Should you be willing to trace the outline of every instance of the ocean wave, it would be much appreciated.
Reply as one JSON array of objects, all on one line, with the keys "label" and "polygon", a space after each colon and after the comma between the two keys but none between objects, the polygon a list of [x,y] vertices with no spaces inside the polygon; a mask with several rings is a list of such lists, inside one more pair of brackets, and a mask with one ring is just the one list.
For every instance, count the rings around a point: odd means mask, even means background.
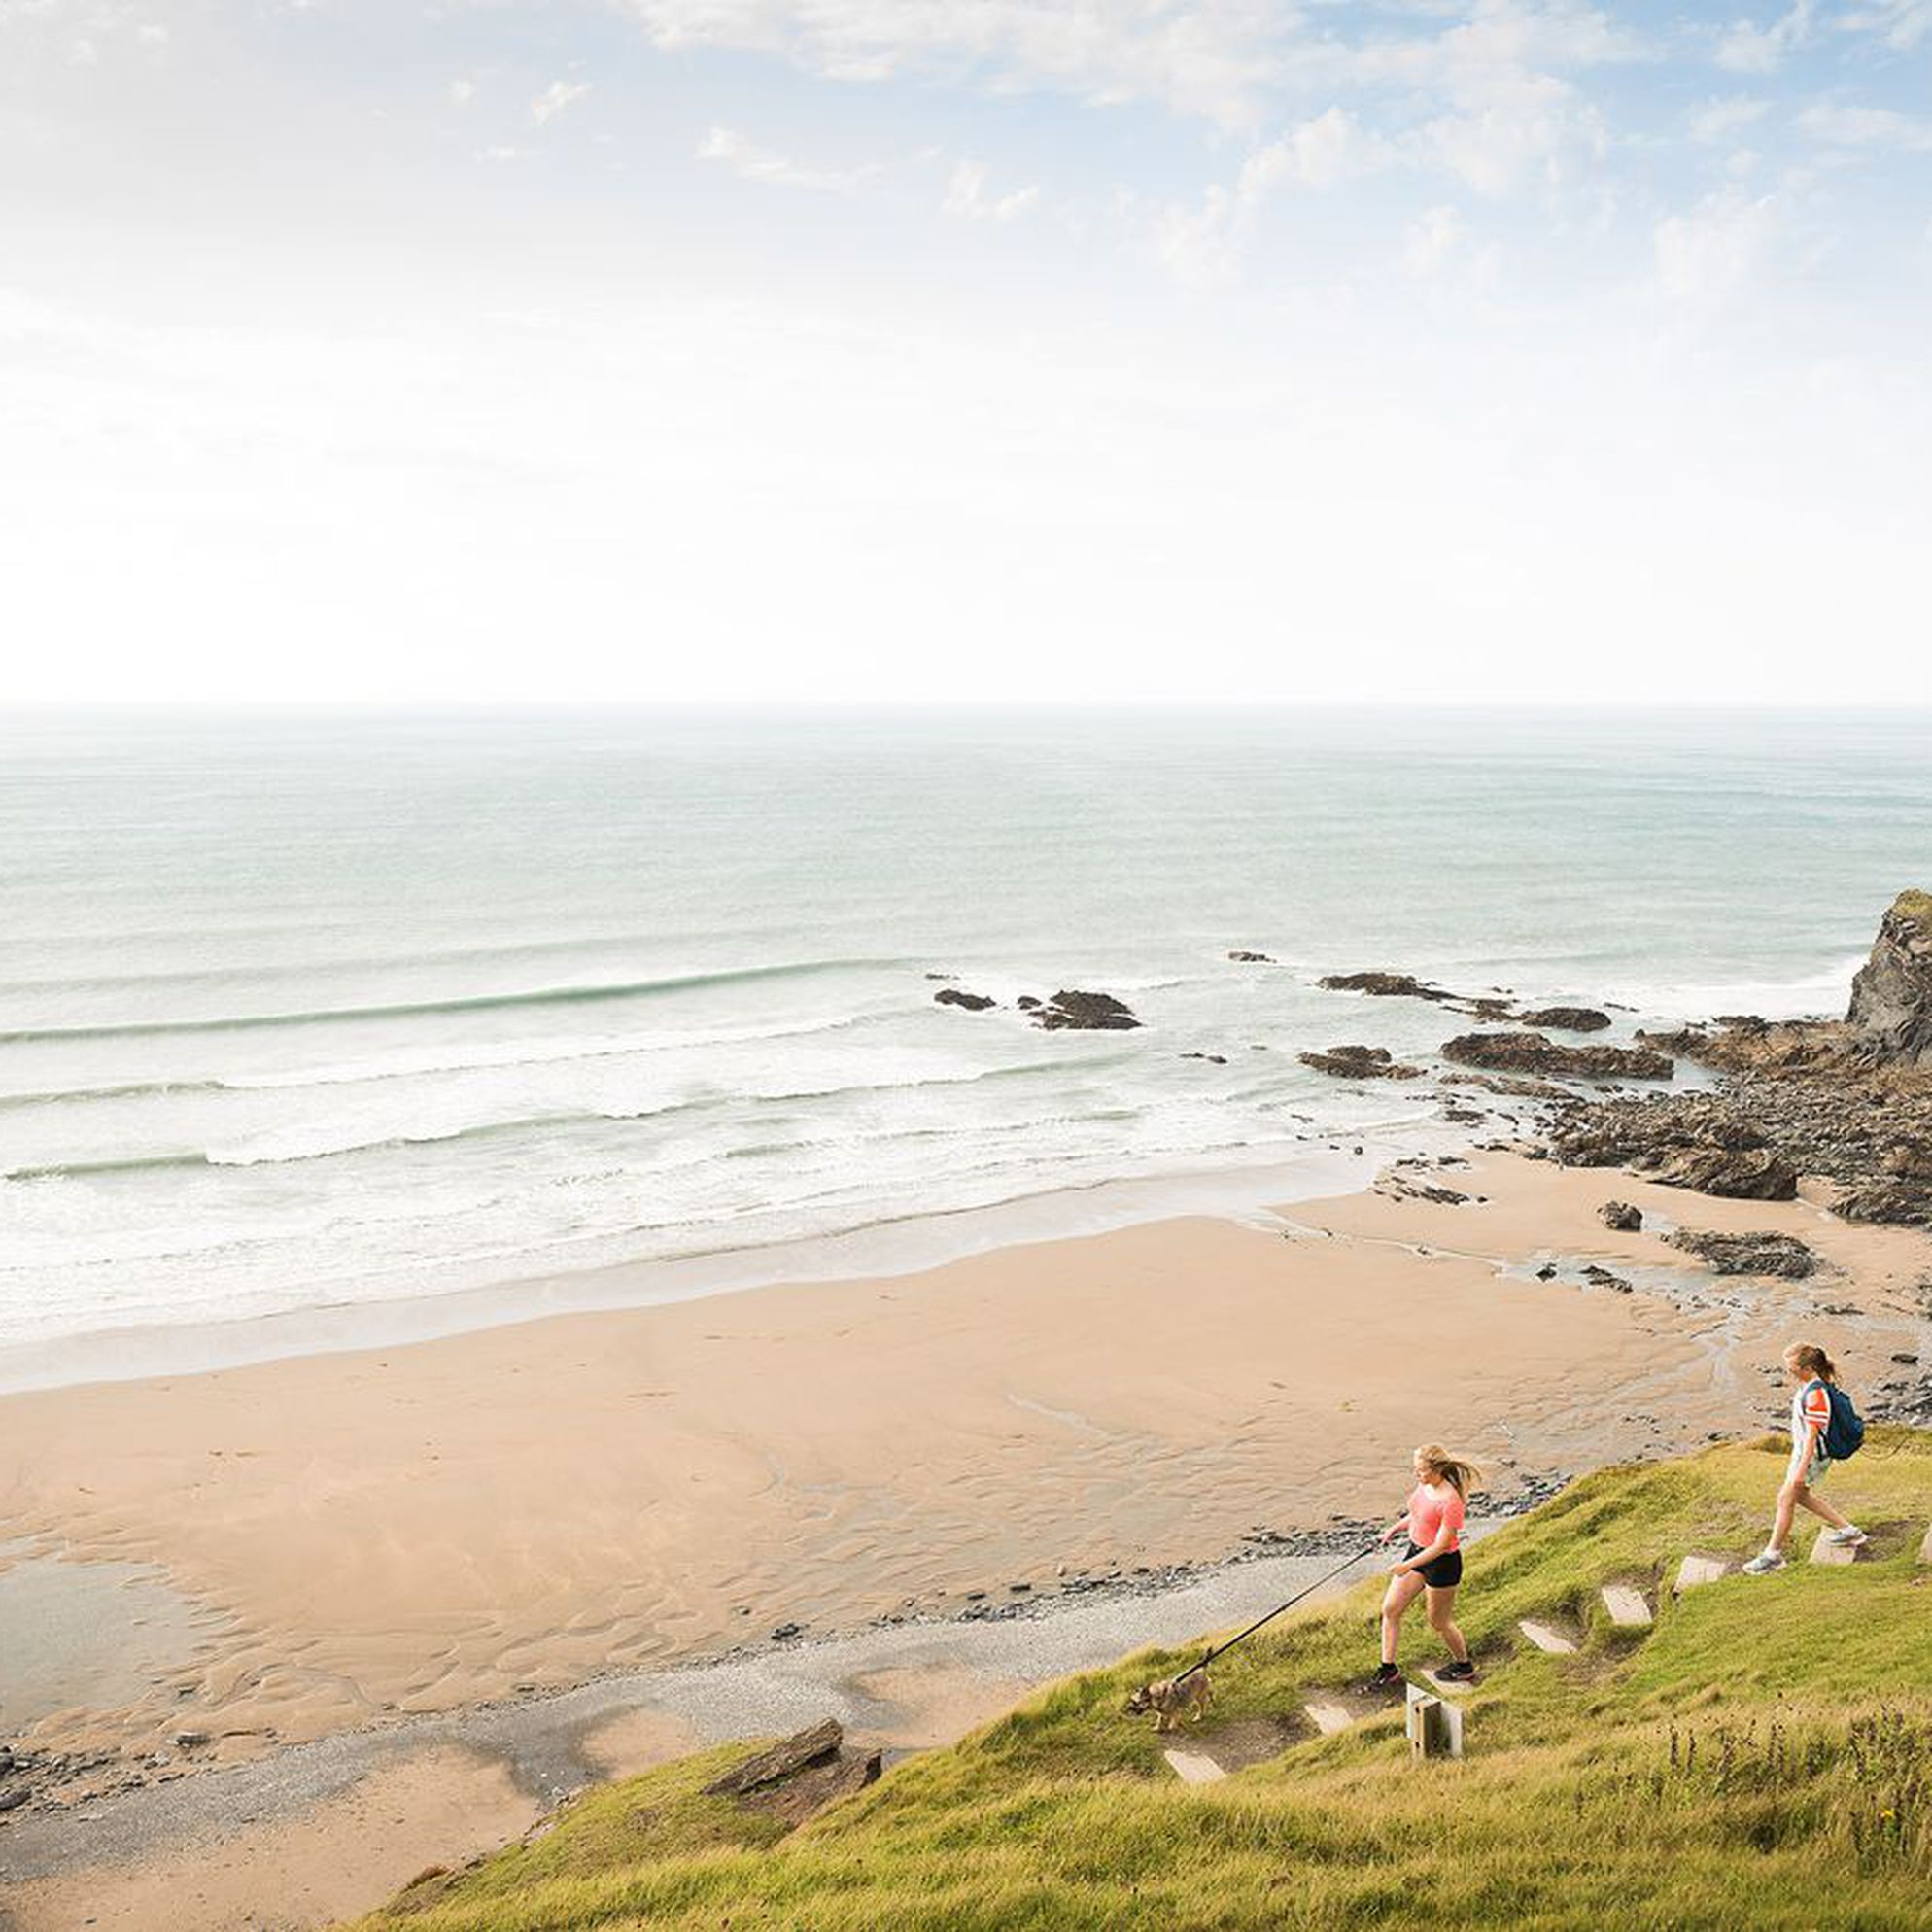
[{"label": "ocean wave", "polygon": [[1770,1018],[1787,1018],[1841,1012],[1848,999],[1852,977],[1867,962],[1865,953],[1852,954],[1828,967],[1793,979],[1662,983],[1626,983],[1604,987],[1603,998],[1636,1009],[1642,1017],[1685,1019],[1708,1018],[1717,1014],[1753,1014]]},{"label": "ocean wave", "polygon": [[[1051,1058],[1008,1066],[891,1082],[872,1080],[776,1087],[762,1090],[713,1093],[650,1105],[571,1110],[411,1129],[344,1123],[335,1129],[299,1127],[228,1146],[24,1166],[9,1170],[4,1178],[13,1181],[87,1178],[187,1167],[227,1168],[292,1164],[360,1153],[484,1139],[601,1122],[639,1121],[674,1115],[703,1116],[741,1106],[757,1109],[867,1094],[885,1097],[943,1087],[961,1087],[1108,1063]],[[1132,1118],[1135,1108],[1084,1118]]]},{"label": "ocean wave", "polygon": [[802,979],[842,972],[908,968],[914,963],[903,959],[850,958],[746,967],[593,985],[565,985],[496,994],[462,995],[449,998],[284,1012],[124,1021],[0,1032],[0,1044],[164,1036],[484,1012],[640,999],[682,991],[784,979]]}]

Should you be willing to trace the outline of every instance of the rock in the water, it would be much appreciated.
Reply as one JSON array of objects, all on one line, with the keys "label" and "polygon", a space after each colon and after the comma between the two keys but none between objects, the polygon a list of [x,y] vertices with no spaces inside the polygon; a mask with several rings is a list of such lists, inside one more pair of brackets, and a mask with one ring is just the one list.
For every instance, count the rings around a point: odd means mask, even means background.
[{"label": "rock in the water", "polygon": [[1510,1032],[1466,1034],[1446,1042],[1441,1049],[1444,1057],[1461,1064],[1507,1072],[1597,1080],[1637,1079],[1671,1079],[1675,1067],[1668,1054],[1646,1048],[1559,1046],[1537,1032]]},{"label": "rock in the water", "polygon": [[1229,951],[1227,957],[1232,963],[1275,963],[1269,955],[1257,951],[1242,949]]},{"label": "rock in the water", "polygon": [[1559,1006],[1523,1012],[1516,1016],[1517,1024],[1534,1029],[1552,1028],[1565,1031],[1593,1032],[1607,1029],[1612,1023],[1608,1014],[1591,1008]]},{"label": "rock in the water", "polygon": [[958,1007],[973,1012],[984,1011],[995,1006],[997,1002],[989,996],[977,994],[952,987],[946,987],[934,994],[935,1003]]},{"label": "rock in the water", "polygon": [[1615,1231],[1630,1232],[1640,1231],[1643,1225],[1642,1212],[1632,1204],[1613,1200],[1604,1203],[1599,1210],[1600,1218],[1605,1226]]},{"label": "rock in the water", "polygon": [[1122,1030],[1138,1028],[1141,1022],[1124,1003],[1108,994],[1062,989],[1050,1000],[1033,1011],[1036,1023],[1046,1029]]},{"label": "rock in the water", "polygon": [[1739,1233],[1707,1232],[1679,1229],[1663,1237],[1671,1245],[1705,1259],[1716,1275],[1760,1275],[1798,1280],[1811,1277],[1820,1265],[1817,1256],[1805,1242],[1789,1235],[1766,1231]]},{"label": "rock in the water", "polygon": [[1317,1071],[1338,1078],[1383,1078],[1404,1080],[1420,1077],[1425,1069],[1395,1061],[1389,1050],[1360,1045],[1341,1045],[1321,1052],[1302,1052],[1297,1056],[1301,1063]]},{"label": "rock in the water", "polygon": [[1732,1150],[1719,1147],[1700,1146],[1685,1149],[1665,1161],[1653,1177],[1662,1183],[1720,1197],[1764,1200],[1789,1200],[1796,1197],[1798,1173],[1789,1161],[1768,1149]]},{"label": "rock in the water", "polygon": [[1932,1066],[1932,893],[1907,889],[1884,914],[1871,955],[1854,979],[1847,1018],[1861,1048],[1879,1062]]},{"label": "rock in the water", "polygon": [[704,1788],[706,1796],[737,1796],[778,1781],[838,1754],[843,1742],[843,1729],[837,1719],[828,1718],[742,1762]]},{"label": "rock in the water", "polygon": [[1402,996],[1440,1001],[1453,997],[1446,989],[1427,984],[1411,975],[1376,970],[1326,976],[1317,983],[1323,989],[1359,992],[1379,997]]}]

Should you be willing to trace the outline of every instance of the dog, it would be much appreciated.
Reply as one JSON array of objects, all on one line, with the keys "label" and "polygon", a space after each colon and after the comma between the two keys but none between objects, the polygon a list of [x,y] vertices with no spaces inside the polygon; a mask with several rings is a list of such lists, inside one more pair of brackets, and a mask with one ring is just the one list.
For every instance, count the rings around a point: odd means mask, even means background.
[{"label": "dog", "polygon": [[1205,1672],[1197,1671],[1181,1678],[1153,1681],[1135,1690],[1126,1702],[1125,1709],[1128,1714],[1140,1714],[1152,1709],[1156,1714],[1155,1732],[1164,1734],[1175,1729],[1183,1716],[1195,1723],[1206,1715],[1214,1701],[1212,1686]]}]

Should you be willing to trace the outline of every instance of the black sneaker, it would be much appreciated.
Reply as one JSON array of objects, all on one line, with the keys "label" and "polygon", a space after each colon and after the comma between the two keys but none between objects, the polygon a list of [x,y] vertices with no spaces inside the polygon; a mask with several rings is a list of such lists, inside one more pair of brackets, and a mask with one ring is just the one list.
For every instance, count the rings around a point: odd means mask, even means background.
[{"label": "black sneaker", "polygon": [[1363,1686],[1364,1690],[1370,1693],[1380,1693],[1402,1687],[1404,1680],[1398,1666],[1389,1663],[1379,1664],[1376,1671]]},{"label": "black sneaker", "polygon": [[1476,1673],[1472,1660],[1453,1661],[1434,1673],[1439,1680],[1456,1682],[1472,1681]]}]

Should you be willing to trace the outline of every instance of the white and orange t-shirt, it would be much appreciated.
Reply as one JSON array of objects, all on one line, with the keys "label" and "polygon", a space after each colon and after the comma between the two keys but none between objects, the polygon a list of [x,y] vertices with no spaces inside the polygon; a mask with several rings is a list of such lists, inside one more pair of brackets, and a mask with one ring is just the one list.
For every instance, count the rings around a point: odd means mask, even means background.
[{"label": "white and orange t-shirt", "polygon": [[1466,1511],[1464,1499],[1450,1483],[1437,1486],[1418,1485],[1407,1501],[1408,1535],[1419,1550],[1431,1548],[1446,1529],[1447,1534],[1444,1554],[1459,1548],[1459,1533],[1464,1524]]},{"label": "white and orange t-shirt", "polygon": [[[1792,1456],[1795,1465],[1809,1460],[1810,1453],[1823,1454],[1823,1433],[1831,1420],[1831,1404],[1827,1387],[1822,1380],[1813,1379],[1801,1387],[1793,1396],[1791,1406]],[[1811,1434],[1814,1429],[1816,1432],[1815,1443]]]}]

